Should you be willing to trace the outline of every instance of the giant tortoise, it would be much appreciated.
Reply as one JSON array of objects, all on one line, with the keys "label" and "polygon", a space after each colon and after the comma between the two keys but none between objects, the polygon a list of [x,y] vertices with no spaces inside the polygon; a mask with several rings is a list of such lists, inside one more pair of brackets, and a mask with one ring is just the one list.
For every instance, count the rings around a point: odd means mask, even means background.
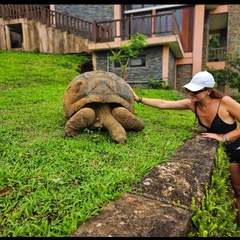
[{"label": "giant tortoise", "polygon": [[90,71],[79,75],[72,80],[68,86],[64,94],[63,100],[64,116],[67,121],[64,130],[66,136],[70,137],[74,136],[86,128],[93,130],[107,129],[113,141],[120,143],[124,143],[126,140],[126,130],[141,131],[144,127],[144,123],[134,115],[134,99],[129,87],[124,79],[111,72],[99,71]]}]

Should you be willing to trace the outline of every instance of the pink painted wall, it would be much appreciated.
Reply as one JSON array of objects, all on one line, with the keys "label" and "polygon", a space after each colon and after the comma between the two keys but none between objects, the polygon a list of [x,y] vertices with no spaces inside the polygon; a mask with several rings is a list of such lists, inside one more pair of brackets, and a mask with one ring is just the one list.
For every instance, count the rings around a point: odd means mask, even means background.
[{"label": "pink painted wall", "polygon": [[194,32],[193,39],[194,37],[193,44],[193,61],[192,76],[196,74],[198,72],[202,70],[202,55],[203,49],[202,51],[203,43],[204,25],[205,5],[203,4],[198,4],[196,5],[195,6],[194,25]]},{"label": "pink painted wall", "polygon": [[166,83],[168,83],[168,79],[169,69],[168,65],[169,59],[169,47],[168,45],[164,45],[163,48],[163,53],[162,68],[162,77],[165,82],[166,80]]},{"label": "pink painted wall", "polygon": [[229,7],[226,3],[225,5],[219,5],[217,8],[210,11],[210,14],[216,14],[225,13],[229,11]]},{"label": "pink painted wall", "polygon": [[[115,4],[114,7],[114,20],[119,19],[121,19],[121,5],[119,4]],[[120,35],[120,25],[119,21],[116,25],[116,31],[117,35]],[[114,41],[119,41],[122,39],[118,38],[115,38]]]}]

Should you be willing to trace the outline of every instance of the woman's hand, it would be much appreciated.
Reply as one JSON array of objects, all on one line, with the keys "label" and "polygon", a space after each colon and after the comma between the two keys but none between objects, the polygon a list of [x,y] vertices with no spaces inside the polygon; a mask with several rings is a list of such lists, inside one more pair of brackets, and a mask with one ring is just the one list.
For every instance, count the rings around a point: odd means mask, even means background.
[{"label": "woman's hand", "polygon": [[135,101],[139,101],[139,98],[134,91],[130,85],[128,84],[129,87],[133,95]]},{"label": "woman's hand", "polygon": [[222,136],[223,134],[209,133],[202,133],[203,138],[209,138],[214,139],[220,142],[221,140],[222,142]]}]

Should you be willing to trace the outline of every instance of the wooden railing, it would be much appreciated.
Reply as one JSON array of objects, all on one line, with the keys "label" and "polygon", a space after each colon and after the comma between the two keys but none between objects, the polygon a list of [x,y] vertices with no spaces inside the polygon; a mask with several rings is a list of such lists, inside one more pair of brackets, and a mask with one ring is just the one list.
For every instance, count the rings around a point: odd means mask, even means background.
[{"label": "wooden railing", "polygon": [[224,47],[220,47],[222,48],[209,48],[208,51],[208,62],[212,62],[225,61],[226,48]]},{"label": "wooden railing", "polygon": [[93,23],[88,21],[83,20],[75,17],[70,16],[66,14],[58,12],[36,5],[31,5],[23,4],[25,5],[11,4],[0,4],[0,17],[6,20],[22,18],[26,18],[29,20],[33,20],[65,31],[69,33],[73,33],[79,35],[93,41]]},{"label": "wooden railing", "polygon": [[181,41],[181,34],[175,16],[174,9],[171,13],[167,13],[155,15],[133,17],[135,16],[128,17],[121,19],[108,21],[94,22],[94,34],[93,34],[95,42],[105,42],[114,41],[114,39],[129,40],[133,34],[137,33],[137,32],[148,36],[149,37],[172,35],[177,34]]},{"label": "wooden railing", "polygon": [[132,16],[121,19],[108,21],[92,22],[86,21],[69,15],[64,13],[58,12],[36,5],[0,4],[0,17],[5,20],[23,18],[40,22],[49,26],[52,26],[65,31],[79,35],[96,43],[99,42],[110,42],[117,39],[124,40],[129,40],[133,34],[138,33],[144,34],[150,37],[159,36],[173,35],[177,34],[181,41],[181,34],[175,16],[174,10],[170,13],[146,16],[140,16],[136,17]]}]

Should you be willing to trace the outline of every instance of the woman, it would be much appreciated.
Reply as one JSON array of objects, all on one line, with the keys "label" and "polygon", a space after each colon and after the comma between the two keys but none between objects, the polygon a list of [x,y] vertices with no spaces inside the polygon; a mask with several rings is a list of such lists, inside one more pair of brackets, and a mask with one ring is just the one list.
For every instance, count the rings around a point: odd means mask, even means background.
[{"label": "woman", "polygon": [[214,89],[215,82],[212,74],[206,71],[196,73],[189,83],[183,86],[189,95],[188,99],[174,101],[170,101],[159,99],[155,99],[138,97],[131,87],[130,88],[133,94],[135,101],[143,103],[143,104],[161,109],[166,109],[181,110],[190,109],[196,116],[200,125],[206,128],[207,132],[201,134],[205,138],[211,138],[225,143],[226,152],[229,157],[230,165],[229,169],[230,171],[230,178],[236,197],[236,204],[238,211],[238,224],[240,224],[240,129],[237,125],[237,122],[240,122],[240,104],[230,97]]}]

